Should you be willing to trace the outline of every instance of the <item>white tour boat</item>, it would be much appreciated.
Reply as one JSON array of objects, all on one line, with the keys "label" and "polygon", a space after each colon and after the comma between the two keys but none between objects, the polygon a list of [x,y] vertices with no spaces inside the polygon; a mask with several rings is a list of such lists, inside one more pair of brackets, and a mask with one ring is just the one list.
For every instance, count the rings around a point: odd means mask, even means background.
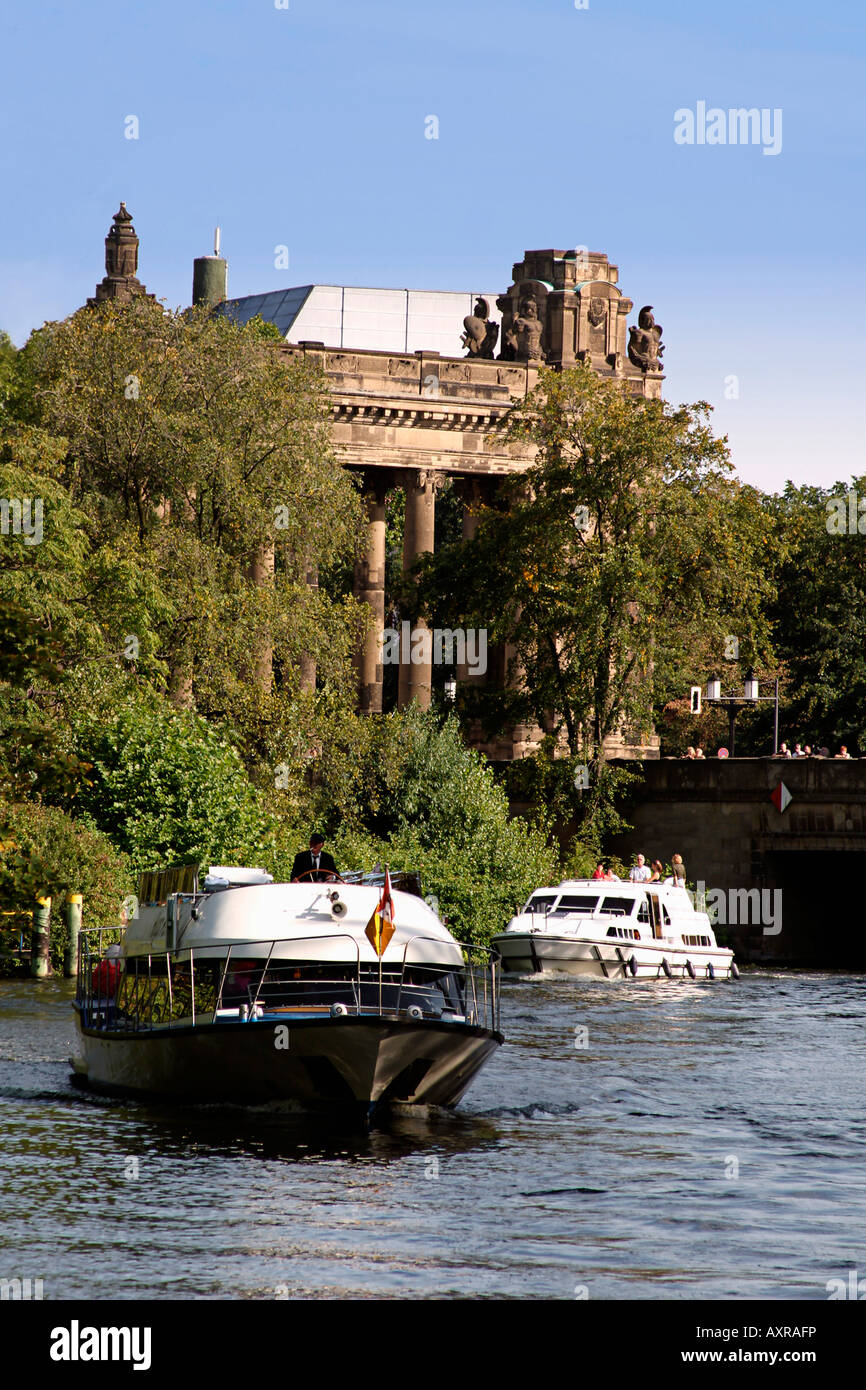
[{"label": "white tour boat", "polygon": [[117,944],[107,945],[112,933],[86,934],[80,944],[76,1011],[81,1055],[71,1063],[81,1079],[99,1090],[175,1097],[194,1102],[280,1103],[304,1110],[346,1108],[365,1121],[390,1103],[454,1106],[490,1054],[501,1044],[496,953],[459,944],[419,893],[392,889],[388,874],[347,881],[276,883],[261,869],[212,868],[200,889],[193,869],[144,876],[136,912]]},{"label": "white tour boat", "polygon": [[683,885],[575,879],[535,891],[521,912],[508,923],[505,932],[492,939],[502,958],[502,970],[515,973],[563,973],[609,979],[677,977],[696,979],[738,978],[732,951],[718,945],[707,912],[697,910]]}]

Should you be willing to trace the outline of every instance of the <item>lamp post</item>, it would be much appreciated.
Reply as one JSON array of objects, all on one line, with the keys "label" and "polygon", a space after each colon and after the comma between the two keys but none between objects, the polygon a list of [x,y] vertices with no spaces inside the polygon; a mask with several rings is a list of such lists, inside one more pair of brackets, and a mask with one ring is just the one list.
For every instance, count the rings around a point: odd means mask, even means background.
[{"label": "lamp post", "polygon": [[708,705],[716,705],[727,710],[729,719],[730,747],[730,757],[735,756],[735,720],[741,710],[765,701],[772,700],[775,704],[773,756],[778,752],[778,731],[779,679],[776,675],[774,695],[760,696],[758,682],[751,667],[746,674],[742,696],[732,695],[722,696],[720,677],[714,676],[708,680],[706,690],[706,701]]}]

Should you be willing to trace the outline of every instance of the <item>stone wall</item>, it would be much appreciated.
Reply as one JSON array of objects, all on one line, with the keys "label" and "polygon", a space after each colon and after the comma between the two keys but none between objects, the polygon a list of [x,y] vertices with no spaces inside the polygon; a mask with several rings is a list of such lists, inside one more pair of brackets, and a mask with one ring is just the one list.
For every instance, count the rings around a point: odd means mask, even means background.
[{"label": "stone wall", "polygon": [[[643,763],[643,785],[627,815],[635,829],[615,839],[610,848],[627,861],[637,852],[669,862],[674,851],[683,855],[689,881],[723,893],[728,919],[727,933],[739,956],[755,961],[866,968],[863,892],[866,887],[866,760],[782,759],[685,760],[663,759]],[[770,796],[781,780],[793,797],[785,812],[778,811]],[[759,921],[754,895],[749,905],[749,920],[742,920],[746,905],[742,889],[763,892]]]}]

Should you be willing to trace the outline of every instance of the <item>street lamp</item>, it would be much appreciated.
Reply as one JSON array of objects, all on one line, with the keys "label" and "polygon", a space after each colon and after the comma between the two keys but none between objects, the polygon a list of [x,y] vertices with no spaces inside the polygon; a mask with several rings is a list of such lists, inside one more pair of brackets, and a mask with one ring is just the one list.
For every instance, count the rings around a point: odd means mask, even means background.
[{"label": "street lamp", "polygon": [[457,682],[452,676],[444,682],[444,691],[445,699],[452,704],[456,699],[457,687]]},{"label": "street lamp", "polygon": [[734,695],[722,696],[720,677],[714,676],[708,680],[706,690],[706,701],[708,705],[717,705],[727,710],[729,719],[730,745],[730,756],[734,757],[735,745],[735,723],[738,713],[745,708],[767,700],[773,700],[775,705],[773,756],[778,752],[778,722],[779,678],[775,676],[775,690],[772,696],[760,696],[758,682],[751,667],[746,673],[743,696]]}]

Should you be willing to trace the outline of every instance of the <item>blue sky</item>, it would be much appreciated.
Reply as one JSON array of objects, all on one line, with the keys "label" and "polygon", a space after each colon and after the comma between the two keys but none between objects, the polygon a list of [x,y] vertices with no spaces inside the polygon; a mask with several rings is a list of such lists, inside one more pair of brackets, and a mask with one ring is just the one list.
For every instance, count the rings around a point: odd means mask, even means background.
[{"label": "blue sky", "polygon": [[[120,199],[126,200],[142,242],[140,272],[149,289],[172,305],[189,302],[192,257],[210,252],[213,226],[220,222],[232,295],[313,282],[463,290],[510,283],[511,266],[527,248],[584,246],[608,253],[635,308],[651,302],[665,333],[666,394],[674,401],[708,399],[743,479],[771,489],[793,480],[825,484],[864,471],[864,162],[866,158],[866,9],[860,0],[730,0],[710,5],[691,0],[593,0],[582,10],[571,0],[355,0],[290,0],[286,10],[269,0],[148,0],[135,6],[89,0],[6,9],[0,28],[0,323],[20,344],[35,325],[75,310],[102,276],[103,239]],[[707,107],[782,110],[782,150],[766,156],[759,145],[677,145],[674,112]],[[289,246],[290,270],[274,269],[274,247]],[[438,117],[439,139],[425,139],[425,118]],[[124,138],[128,115],[139,118],[139,139]]]}]

